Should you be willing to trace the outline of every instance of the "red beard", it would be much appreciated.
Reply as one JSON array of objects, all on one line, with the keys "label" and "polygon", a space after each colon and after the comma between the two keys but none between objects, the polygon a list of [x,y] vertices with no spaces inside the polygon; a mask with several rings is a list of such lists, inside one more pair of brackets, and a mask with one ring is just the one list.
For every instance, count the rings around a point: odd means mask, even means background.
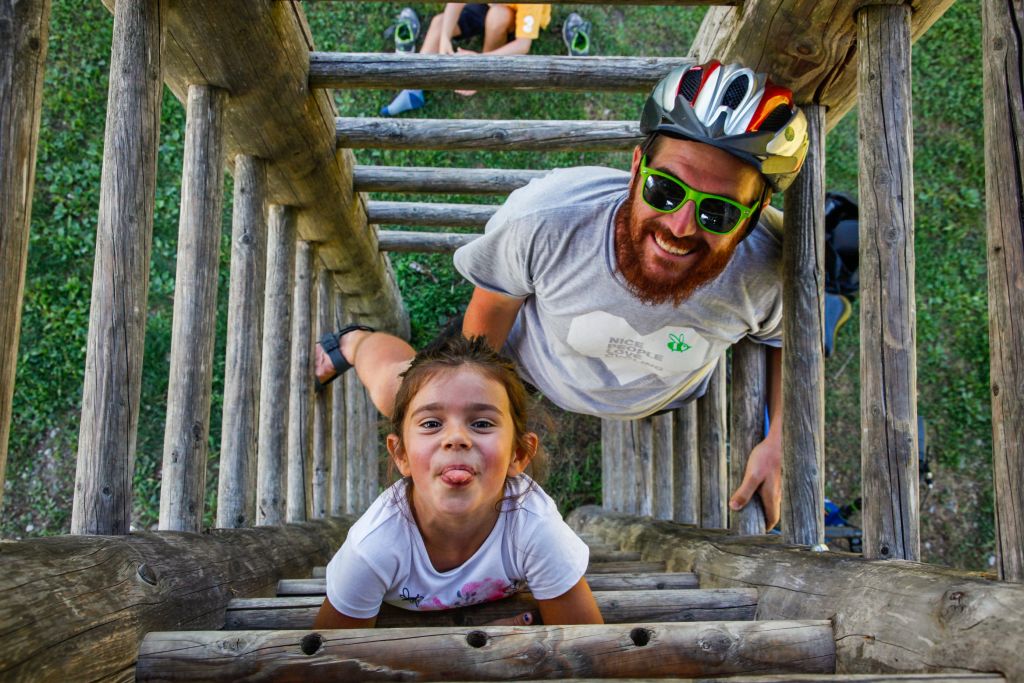
[{"label": "red beard", "polygon": [[[633,216],[635,182],[629,195],[615,216],[615,248],[617,265],[632,293],[644,304],[657,305],[671,301],[677,306],[687,299],[698,289],[719,275],[725,269],[738,243],[737,239],[724,248],[714,252],[707,241],[697,236],[675,237],[667,230],[659,226],[659,219],[655,217],[636,222]],[[652,234],[658,234],[663,242],[682,250],[694,250],[696,261],[691,265],[668,277],[648,272],[643,263],[643,244]],[[735,234],[742,235],[742,228],[738,228]]]}]

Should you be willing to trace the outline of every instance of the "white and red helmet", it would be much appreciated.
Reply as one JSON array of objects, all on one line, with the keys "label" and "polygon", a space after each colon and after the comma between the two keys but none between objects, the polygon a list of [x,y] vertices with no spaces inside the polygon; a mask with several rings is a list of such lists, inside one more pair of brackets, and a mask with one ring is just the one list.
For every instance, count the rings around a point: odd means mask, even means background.
[{"label": "white and red helmet", "polygon": [[807,121],[802,111],[794,104],[791,90],[774,84],[763,74],[737,64],[723,65],[716,60],[702,65],[677,67],[660,81],[646,101],[641,119],[641,131],[645,134],[658,133],[713,145],[756,167],[775,191],[782,191],[791,184],[802,166],[808,147]]}]

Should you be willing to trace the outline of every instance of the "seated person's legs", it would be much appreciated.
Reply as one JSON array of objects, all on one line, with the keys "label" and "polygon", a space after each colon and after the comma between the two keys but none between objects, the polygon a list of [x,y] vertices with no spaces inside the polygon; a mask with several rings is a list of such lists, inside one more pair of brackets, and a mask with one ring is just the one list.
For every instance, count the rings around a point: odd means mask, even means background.
[{"label": "seated person's legs", "polygon": [[514,31],[515,12],[505,4],[496,4],[490,6],[485,18],[483,52],[487,54],[508,43],[508,35]]}]

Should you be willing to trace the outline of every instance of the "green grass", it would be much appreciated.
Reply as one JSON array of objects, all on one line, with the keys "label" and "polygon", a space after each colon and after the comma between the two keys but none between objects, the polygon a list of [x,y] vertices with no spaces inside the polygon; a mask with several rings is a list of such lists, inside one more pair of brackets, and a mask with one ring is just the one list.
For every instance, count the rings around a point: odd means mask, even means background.
[{"label": "green grass", "polygon": [[[951,538],[926,557],[970,568],[982,568],[993,544],[984,225],[979,0],[960,0],[913,49],[919,410],[928,419],[938,490],[925,502],[924,539]],[[68,528],[90,296],[112,21],[97,0],[54,0],[8,472],[0,529],[4,537],[59,533]],[[135,523],[146,527],[156,520],[165,413],[184,122],[182,106],[165,90],[135,485]],[[592,21],[596,54],[670,56],[685,54],[704,14],[700,8],[555,6],[551,26],[534,45],[534,54],[565,54],[557,27],[574,8]],[[641,95],[525,92],[483,93],[468,99],[446,92],[427,92],[428,107],[408,117],[478,118],[634,119],[644,102]],[[844,503],[859,493],[859,435],[858,328],[856,315],[840,335],[836,356],[828,361],[827,448],[829,494]],[[392,260],[412,322],[414,343],[421,344],[467,301],[470,287],[451,269],[449,256],[393,255]],[[600,498],[600,464],[594,441],[595,421],[562,421],[548,440],[553,466],[547,487],[564,510]],[[363,150],[356,157],[363,164],[532,168],[593,164],[627,167],[626,153],[506,153]],[[381,35],[400,6],[390,3],[308,3],[306,9],[319,50],[389,51]],[[853,111],[828,136],[827,186],[857,194],[857,120]],[[226,186],[214,407],[211,412],[209,502],[213,504],[226,318],[230,201],[230,183]],[[335,101],[342,116],[375,116],[393,91],[338,91]],[[437,199],[466,203],[497,202],[499,198],[380,195],[382,199]],[[424,26],[442,4],[417,4]]]}]

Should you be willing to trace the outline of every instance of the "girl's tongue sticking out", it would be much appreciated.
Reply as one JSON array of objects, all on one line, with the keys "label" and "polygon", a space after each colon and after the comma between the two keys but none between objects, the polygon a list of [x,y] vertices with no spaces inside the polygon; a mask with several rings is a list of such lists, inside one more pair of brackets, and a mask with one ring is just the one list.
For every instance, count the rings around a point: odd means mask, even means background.
[{"label": "girl's tongue sticking out", "polygon": [[449,485],[458,486],[466,484],[473,478],[474,474],[470,467],[459,465],[447,467],[441,474],[441,478],[443,482]]}]

